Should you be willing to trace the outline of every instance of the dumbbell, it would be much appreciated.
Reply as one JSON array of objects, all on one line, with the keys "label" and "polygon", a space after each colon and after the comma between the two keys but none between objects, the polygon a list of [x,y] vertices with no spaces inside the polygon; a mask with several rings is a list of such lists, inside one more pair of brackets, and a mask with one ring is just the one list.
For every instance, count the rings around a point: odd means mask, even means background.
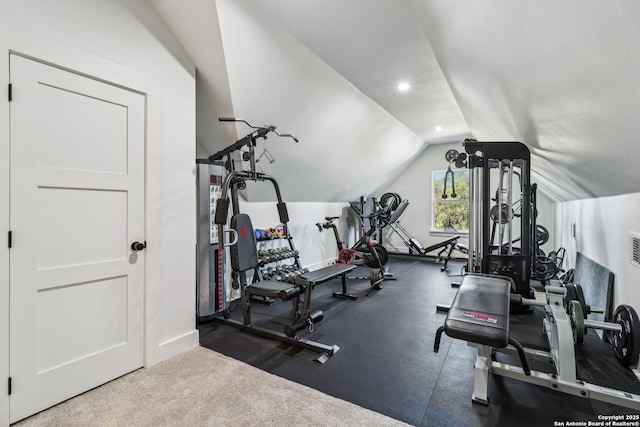
[{"label": "dumbbell", "polygon": [[259,259],[259,266],[262,267],[263,267],[268,264],[274,262],[272,256],[265,256]]}]

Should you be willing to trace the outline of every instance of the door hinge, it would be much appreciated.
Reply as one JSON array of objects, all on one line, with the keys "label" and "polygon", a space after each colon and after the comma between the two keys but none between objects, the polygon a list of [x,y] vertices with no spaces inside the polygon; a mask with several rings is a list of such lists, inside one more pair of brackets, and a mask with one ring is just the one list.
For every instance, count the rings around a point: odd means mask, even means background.
[{"label": "door hinge", "polygon": [[12,393],[12,379],[10,376],[8,379],[8,395],[11,395]]},{"label": "door hinge", "polygon": [[11,102],[12,100],[12,86],[11,82],[8,86],[8,101]]},{"label": "door hinge", "polygon": [[12,248],[12,231],[8,231],[8,248]]}]

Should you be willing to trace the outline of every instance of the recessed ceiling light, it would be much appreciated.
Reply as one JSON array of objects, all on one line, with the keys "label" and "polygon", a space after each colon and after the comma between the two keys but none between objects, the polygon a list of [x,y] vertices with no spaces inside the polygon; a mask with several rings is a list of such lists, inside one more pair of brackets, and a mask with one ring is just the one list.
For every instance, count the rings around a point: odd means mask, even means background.
[{"label": "recessed ceiling light", "polygon": [[444,127],[440,125],[436,125],[438,126],[434,126],[434,131],[439,132],[443,131],[444,129]]},{"label": "recessed ceiling light", "polygon": [[405,82],[402,82],[398,84],[397,89],[400,91],[406,91],[411,88],[410,87],[409,83]]}]

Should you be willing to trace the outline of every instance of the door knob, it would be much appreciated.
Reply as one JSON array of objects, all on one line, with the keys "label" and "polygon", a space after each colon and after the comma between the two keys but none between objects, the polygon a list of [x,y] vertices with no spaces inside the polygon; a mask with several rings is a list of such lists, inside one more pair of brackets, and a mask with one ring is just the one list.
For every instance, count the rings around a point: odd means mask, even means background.
[{"label": "door knob", "polygon": [[146,240],[144,243],[138,242],[133,242],[131,245],[131,249],[134,251],[140,251],[146,248]]}]

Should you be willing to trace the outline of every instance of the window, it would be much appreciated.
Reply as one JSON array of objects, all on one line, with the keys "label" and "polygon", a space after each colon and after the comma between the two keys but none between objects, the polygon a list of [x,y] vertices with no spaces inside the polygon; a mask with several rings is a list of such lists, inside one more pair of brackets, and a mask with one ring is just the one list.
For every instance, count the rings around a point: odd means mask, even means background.
[{"label": "window", "polygon": [[[447,184],[445,190],[445,182],[446,170],[432,172],[432,231],[460,232],[467,233],[469,228],[469,171],[465,169],[452,172],[455,182],[455,187],[456,197],[452,197],[453,195],[451,177],[451,173],[448,174]],[[442,197],[446,190],[447,198]]]}]

